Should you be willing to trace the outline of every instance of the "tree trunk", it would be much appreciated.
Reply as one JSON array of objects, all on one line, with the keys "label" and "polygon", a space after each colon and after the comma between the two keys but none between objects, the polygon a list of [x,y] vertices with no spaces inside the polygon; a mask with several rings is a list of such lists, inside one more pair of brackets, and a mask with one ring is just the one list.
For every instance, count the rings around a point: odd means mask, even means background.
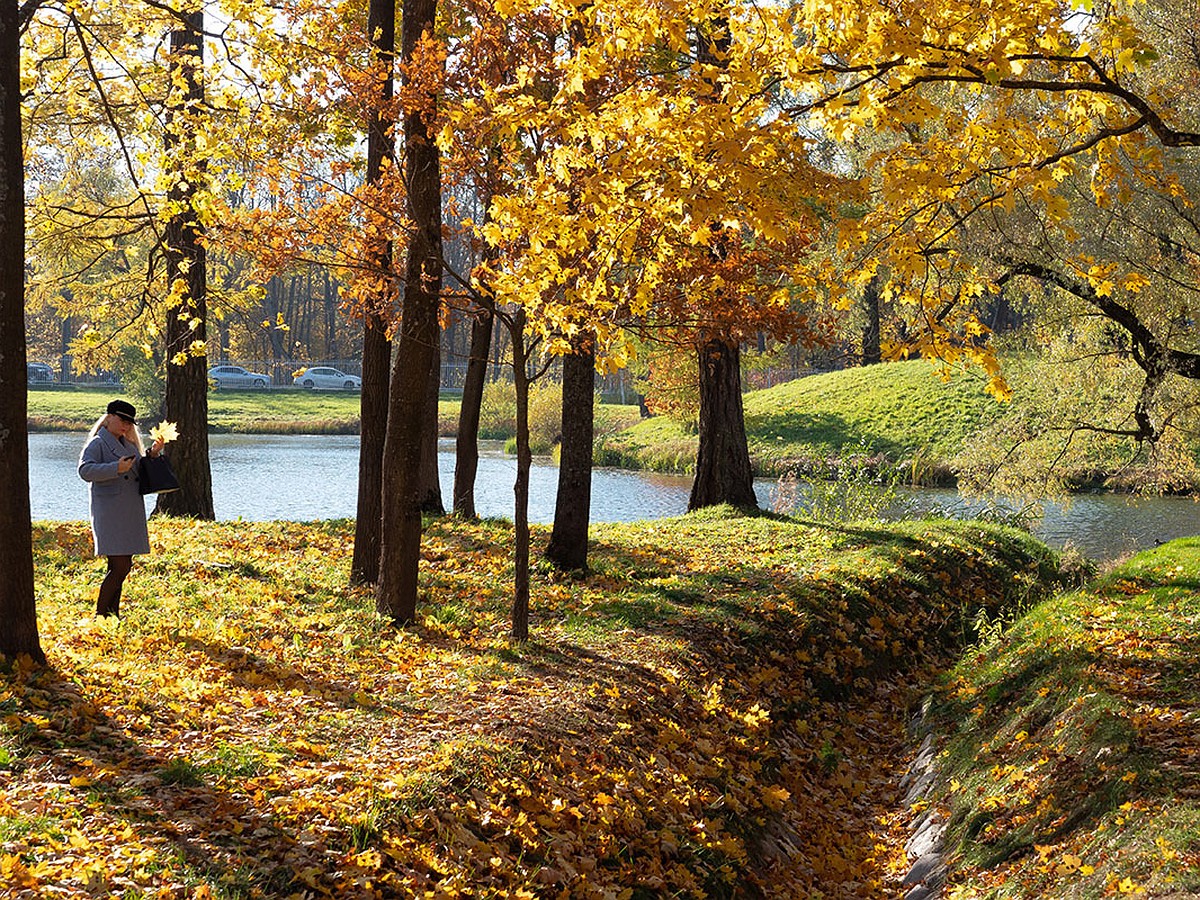
[{"label": "tree trunk", "polygon": [[[689,500],[689,510],[726,503],[742,508],[757,508],[743,416],[740,371],[740,350],[738,344],[720,335],[709,334],[700,336],[698,348],[700,402],[699,425],[699,447],[695,479]],[[725,67],[731,42],[727,19],[716,18],[706,28],[697,27],[695,40],[697,61],[710,66]],[[709,252],[715,260],[724,257],[724,241],[729,238],[719,228],[717,240]],[[720,85],[716,79],[712,79],[709,100],[721,103]]]},{"label": "tree trunk", "polygon": [[[374,263],[381,272],[379,310],[369,310],[365,318],[360,405],[360,445],[356,527],[350,579],[354,584],[376,584],[379,579],[381,543],[384,449],[387,431],[389,371],[391,367],[392,345],[382,311],[391,306],[393,249],[390,241],[382,241],[376,250]],[[387,69],[380,79],[378,103],[367,126],[367,182],[379,182],[385,159],[394,159],[395,149],[389,122],[382,117],[383,108],[393,95],[392,68],[395,45],[395,0],[370,0],[367,29],[378,59]]]},{"label": "tree trunk", "polygon": [[204,101],[201,78],[203,43],[203,12],[183,13],[185,27],[172,32],[170,62],[173,84],[183,86],[182,97],[174,91],[167,105],[165,148],[168,164],[179,168],[179,176],[167,197],[181,210],[169,220],[165,230],[166,281],[169,291],[182,279],[185,285],[178,304],[168,307],[164,333],[167,363],[163,416],[178,426],[179,438],[170,451],[171,462],[181,487],[178,491],[158,495],[154,512],[215,520],[207,427],[208,389],[206,357],[192,352],[194,347],[206,346],[206,259],[202,228],[192,202],[199,182],[204,178],[204,165],[195,148],[193,114]]},{"label": "tree trunk", "polygon": [[325,355],[327,359],[334,360],[339,358],[337,337],[337,302],[338,298],[336,288],[327,268],[323,270],[323,286],[325,333]]},{"label": "tree trunk", "polygon": [[[433,363],[438,332],[439,297],[442,277],[440,161],[432,130],[434,123],[426,120],[420,107],[405,110],[404,135],[405,176],[408,185],[407,208],[413,227],[406,264],[404,301],[399,348],[392,374],[383,468],[383,507],[380,575],[376,599],[378,610],[398,623],[412,622],[416,611],[421,531],[420,459],[424,441],[428,376]],[[436,0],[409,0],[404,4],[402,22],[402,59],[411,62],[415,48],[424,33],[434,34]]]},{"label": "tree trunk", "polygon": [[0,653],[10,660],[24,653],[41,665],[46,661],[38,636],[34,587],[27,429],[27,393],[24,303],[24,178],[20,104],[21,100],[18,2],[6,0],[0,3],[0,453],[5,461],[0,470],[0,553]]},{"label": "tree trunk", "polygon": [[489,300],[487,305],[479,307],[472,321],[469,352],[460,409],[460,415],[456,438],[456,458],[453,500],[453,510],[457,516],[468,519],[476,518],[474,491],[479,458],[478,441],[483,392],[487,377],[488,357],[491,344],[494,315],[492,306]]},{"label": "tree trunk", "polygon": [[74,318],[68,314],[61,322],[60,340],[60,366],[59,379],[60,383],[67,384],[73,382],[73,358],[71,354],[71,343],[74,327]]},{"label": "tree trunk", "polygon": [[545,556],[558,567],[565,570],[586,569],[587,557],[594,433],[595,361],[594,345],[589,339],[586,346],[564,357],[561,436],[558,488],[552,534]]},{"label": "tree trunk", "polygon": [[441,349],[439,340],[435,346],[426,389],[426,418],[425,437],[421,458],[422,499],[421,504],[422,512],[438,516],[446,515],[440,487],[439,468],[439,407],[441,372]]},{"label": "tree trunk", "polygon": [[528,516],[529,479],[532,456],[530,448],[528,418],[529,380],[527,368],[524,328],[526,318],[524,308],[518,308],[512,320],[511,329],[516,411],[517,470],[514,486],[514,589],[511,620],[511,636],[515,642],[526,642],[529,636],[529,576],[530,534]]},{"label": "tree trunk", "polygon": [[862,343],[862,366],[882,363],[881,346],[881,319],[880,306],[881,298],[880,293],[881,278],[877,273],[866,286],[863,297],[863,304],[867,322],[863,330]]},{"label": "tree trunk", "polygon": [[699,348],[700,387],[699,446],[696,473],[688,505],[689,510],[725,503],[744,509],[757,509],[757,504],[745,430],[740,379],[740,350],[736,344],[719,337],[710,337]]},{"label": "tree trunk", "polygon": [[378,316],[370,313],[367,317],[364,334],[360,407],[360,442],[357,514],[350,580],[356,584],[374,584],[378,582],[381,535],[383,464],[384,447],[387,431],[388,401],[388,384],[391,365],[392,342],[387,338],[384,321]]}]

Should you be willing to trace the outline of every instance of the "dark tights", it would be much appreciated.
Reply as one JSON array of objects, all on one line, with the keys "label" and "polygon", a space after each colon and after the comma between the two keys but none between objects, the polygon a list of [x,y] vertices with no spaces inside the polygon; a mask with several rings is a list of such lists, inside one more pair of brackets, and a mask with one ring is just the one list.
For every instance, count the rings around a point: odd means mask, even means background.
[{"label": "dark tights", "polygon": [[97,603],[97,616],[119,616],[119,603],[124,580],[131,570],[132,562],[132,555],[109,555],[107,559],[107,573],[100,587]]}]

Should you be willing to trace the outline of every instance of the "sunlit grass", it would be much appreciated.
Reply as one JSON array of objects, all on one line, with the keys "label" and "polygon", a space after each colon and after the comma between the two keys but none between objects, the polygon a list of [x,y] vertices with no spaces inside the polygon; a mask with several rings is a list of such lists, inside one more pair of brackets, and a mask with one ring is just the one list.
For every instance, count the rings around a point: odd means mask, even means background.
[{"label": "sunlit grass", "polygon": [[[799,468],[804,474],[836,469],[836,461],[855,455],[880,456],[891,464],[905,463],[909,474],[919,481],[935,481],[947,477],[950,463],[970,435],[1006,409],[986,393],[978,374],[962,373],[945,383],[928,361],[913,361],[850,369],[808,377],[744,395],[746,430],[756,470],[760,475],[781,475]],[[698,438],[668,418],[655,418],[612,437],[606,448],[610,459],[632,467],[685,473],[694,467]]]}]

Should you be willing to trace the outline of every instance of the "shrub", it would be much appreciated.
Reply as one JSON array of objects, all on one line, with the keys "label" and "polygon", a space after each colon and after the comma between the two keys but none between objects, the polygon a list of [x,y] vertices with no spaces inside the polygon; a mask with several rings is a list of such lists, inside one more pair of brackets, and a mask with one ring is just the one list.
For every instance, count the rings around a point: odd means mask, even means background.
[{"label": "shrub", "polygon": [[484,388],[480,416],[479,436],[484,439],[504,440],[513,436],[516,430],[516,403],[515,388],[511,383],[499,382],[489,382]]},{"label": "shrub", "polygon": [[529,422],[531,450],[534,454],[546,455],[551,453],[555,445],[561,441],[562,421],[562,393],[560,384],[551,382],[538,382],[531,387],[529,401]]},{"label": "shrub", "polygon": [[[531,385],[528,412],[531,450],[534,454],[548,455],[561,438],[561,385],[551,382],[539,382]],[[516,452],[516,399],[515,386],[510,383],[493,382],[485,386],[480,417],[480,438],[505,441],[507,452]]]}]

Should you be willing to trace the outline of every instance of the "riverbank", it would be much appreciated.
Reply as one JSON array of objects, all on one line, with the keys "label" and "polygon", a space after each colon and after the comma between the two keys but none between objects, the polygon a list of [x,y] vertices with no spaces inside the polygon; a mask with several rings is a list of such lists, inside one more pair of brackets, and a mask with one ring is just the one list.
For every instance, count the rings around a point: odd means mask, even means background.
[{"label": "riverbank", "polygon": [[911,800],[933,832],[939,832],[954,898],[1098,898],[1111,896],[1189,898],[1200,896],[1200,592],[1200,539],[1184,539],[1144,553],[1081,588],[1039,605],[1024,615],[988,619],[970,650],[939,684],[925,718],[934,772]]},{"label": "riverbank", "polygon": [[0,868],[19,896],[106,894],[281,897],[308,890],[346,898],[492,892],[495,896],[746,895],[866,898],[899,896],[907,818],[897,807],[912,690],[947,664],[982,606],[992,618],[1046,589],[1056,577],[1055,556],[1023,532],[978,523],[927,522],[819,528],[784,519],[717,510],[672,520],[595,528],[590,576],[571,580],[540,569],[534,576],[532,642],[517,648],[507,642],[511,530],[505,523],[429,522],[424,542],[422,622],[398,632],[375,616],[371,594],[347,586],[351,524],[152,522],[153,555],[138,560],[116,624],[88,617],[97,565],[83,524],[41,525],[35,535],[40,622],[52,670],[1,677]]},{"label": "riverbank", "polygon": [[[1068,437],[1046,414],[1067,401],[1042,396],[1057,376],[1048,363],[1021,358],[1009,364],[1016,392],[1011,404],[1001,404],[986,393],[979,373],[959,373],[946,382],[928,361],[914,360],[814,375],[744,395],[747,440],[756,476],[767,478],[791,477],[803,480],[886,481],[922,486],[978,485],[980,492],[1016,496],[1143,488],[1152,493],[1192,493],[1200,481],[1200,443],[1167,449],[1168,462],[1138,462],[1145,450],[1121,435],[1090,432],[1084,437]],[[358,434],[359,395],[335,392],[221,390],[209,394],[211,431],[248,434]],[[692,474],[697,454],[698,436],[678,421],[662,416],[642,420],[636,407],[602,404],[596,411],[596,464],[652,472]],[[31,430],[87,430],[111,395],[103,390],[31,390],[28,423]],[[531,438],[535,453],[550,454],[559,435],[561,400],[553,386],[538,386],[530,397]],[[488,385],[481,423],[481,437],[508,441],[515,430],[515,405],[511,386]],[[439,403],[439,432],[448,438],[456,433],[460,404],[455,398]],[[1087,410],[1079,410],[1072,421],[1086,419]]]},{"label": "riverbank", "polygon": [[[360,430],[360,398],[358,392],[221,390],[209,392],[209,431],[215,433],[266,434],[358,434]],[[123,395],[108,388],[79,387],[71,390],[33,389],[29,391],[28,427],[31,432],[60,431],[88,431],[112,398]],[[457,424],[458,401],[444,401],[439,404],[440,427],[452,433]]]}]

